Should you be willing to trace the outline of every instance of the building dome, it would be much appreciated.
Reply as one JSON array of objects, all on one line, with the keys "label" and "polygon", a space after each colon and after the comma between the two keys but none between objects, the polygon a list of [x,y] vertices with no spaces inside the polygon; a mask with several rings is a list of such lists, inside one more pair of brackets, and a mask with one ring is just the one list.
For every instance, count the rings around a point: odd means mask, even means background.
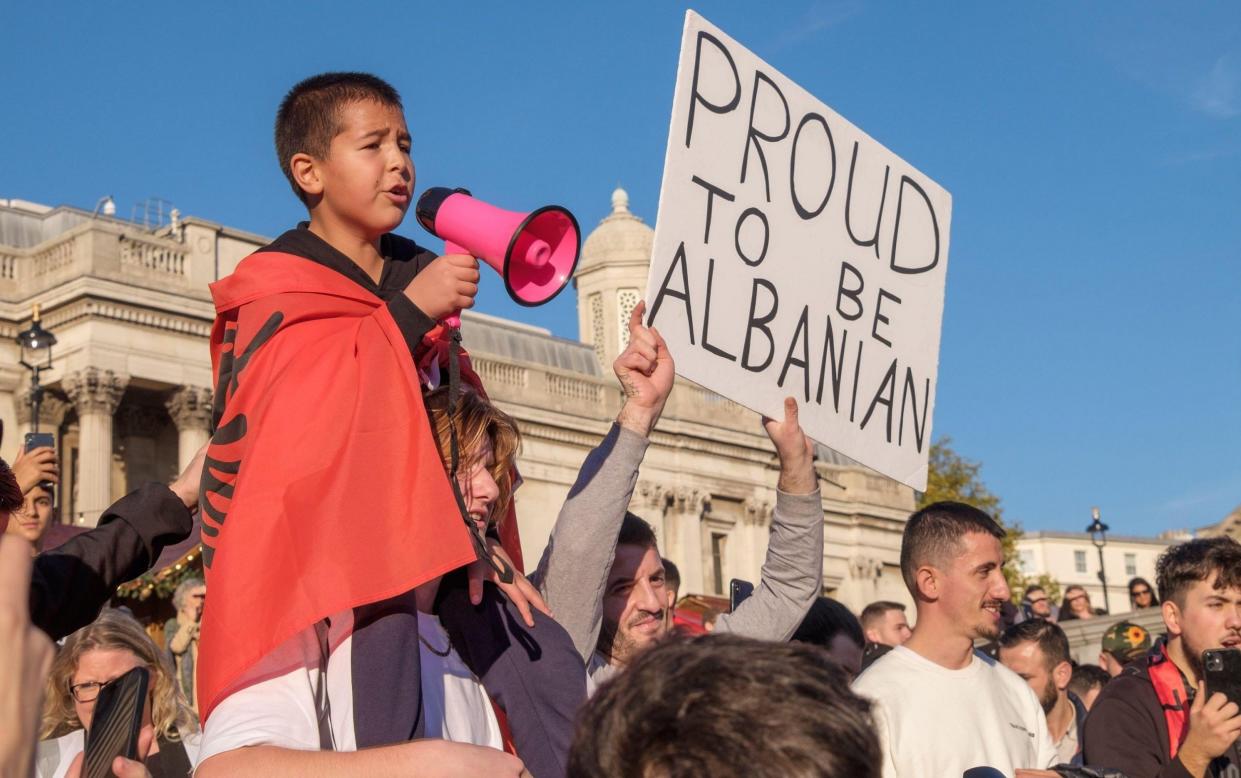
[{"label": "building dome", "polygon": [[634,264],[649,265],[655,231],[630,211],[628,194],[619,186],[612,194],[612,210],[585,240],[578,273],[603,265]]}]

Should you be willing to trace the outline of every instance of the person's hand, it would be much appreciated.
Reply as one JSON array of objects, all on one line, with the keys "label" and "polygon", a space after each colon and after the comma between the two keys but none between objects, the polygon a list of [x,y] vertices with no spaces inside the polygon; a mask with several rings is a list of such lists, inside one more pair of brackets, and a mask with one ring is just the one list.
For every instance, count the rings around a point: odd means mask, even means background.
[{"label": "person's hand", "polygon": [[614,371],[623,388],[625,401],[617,420],[620,425],[645,437],[653,429],[661,414],[674,384],[675,372],[674,363],[664,340],[657,330],[644,326],[642,322],[646,303],[640,302],[632,311],[628,324],[629,344],[613,363]]},{"label": "person's hand", "polygon": [[1222,693],[1209,694],[1206,684],[1202,681],[1189,714],[1189,730],[1178,754],[1182,763],[1191,774],[1199,776],[1204,775],[1212,760],[1224,754],[1241,735],[1241,710]]},{"label": "person's hand", "polygon": [[5,670],[0,676],[0,731],[0,778],[27,778],[31,775],[46,676],[50,670],[53,655],[51,641],[43,632],[31,625],[29,615],[29,593],[32,564],[32,547],[25,539],[14,535],[0,535],[0,666]]},{"label": "person's hand", "polygon": [[531,778],[523,763],[518,757],[493,748],[443,740],[417,740],[406,744],[405,748],[411,756],[411,766],[416,766],[417,774],[429,778]]},{"label": "person's hand", "polygon": [[509,565],[513,572],[513,582],[508,584],[502,583],[494,569],[483,560],[476,560],[467,567],[468,591],[471,603],[477,606],[482,600],[484,582],[489,581],[495,584],[508,598],[518,610],[528,627],[535,627],[531,608],[539,610],[549,617],[553,617],[552,612],[536,588],[527,578],[517,571],[510,558],[499,542],[492,538],[486,538],[486,545],[491,554]]},{"label": "person's hand", "polygon": [[[143,761],[129,759],[118,755],[113,761],[111,767],[113,775],[117,778],[152,778]],[[138,754],[142,760],[146,759],[154,739],[152,726],[148,724],[143,726],[140,730],[138,738]],[[64,778],[80,778],[85,754],[81,751],[71,763]]]},{"label": "person's hand", "polygon": [[428,317],[438,321],[460,310],[473,307],[480,277],[478,262],[473,256],[460,254],[452,254],[438,257],[417,274],[405,289],[406,297]]},{"label": "person's hand", "polygon": [[12,466],[12,470],[23,494],[27,493],[40,483],[46,481],[54,484],[59,482],[59,472],[54,449],[46,446],[37,448],[27,452],[23,449],[18,454]]},{"label": "person's hand", "polygon": [[813,463],[813,444],[800,428],[798,406],[794,397],[786,397],[784,404],[784,421],[779,421],[766,417],[761,420],[765,430],[775,446],[781,467],[778,485],[779,490],[791,494],[811,494],[817,487],[817,478]]},{"label": "person's hand", "polygon": [[191,461],[173,483],[169,485],[170,489],[192,513],[198,508],[201,482],[206,455],[210,442],[208,442],[199,449]]},{"label": "person's hand", "polygon": [[169,648],[173,654],[179,655],[184,653],[189,647],[194,638],[198,636],[199,626],[197,622],[189,621],[184,621],[179,617],[177,631],[169,642]]}]

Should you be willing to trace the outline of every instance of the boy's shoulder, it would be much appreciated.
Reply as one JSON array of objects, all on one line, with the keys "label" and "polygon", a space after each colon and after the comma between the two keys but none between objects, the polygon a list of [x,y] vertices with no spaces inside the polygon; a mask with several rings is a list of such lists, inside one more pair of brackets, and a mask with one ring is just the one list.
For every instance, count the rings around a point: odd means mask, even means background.
[{"label": "boy's shoulder", "polygon": [[[293,228],[286,231],[255,253],[284,253],[309,259],[322,263],[340,258],[349,261],[339,251],[310,230],[307,222],[302,222]],[[418,244],[410,239],[394,233],[388,233],[381,238],[381,253],[389,260],[405,263],[412,262],[421,266],[436,258],[436,253]]]}]

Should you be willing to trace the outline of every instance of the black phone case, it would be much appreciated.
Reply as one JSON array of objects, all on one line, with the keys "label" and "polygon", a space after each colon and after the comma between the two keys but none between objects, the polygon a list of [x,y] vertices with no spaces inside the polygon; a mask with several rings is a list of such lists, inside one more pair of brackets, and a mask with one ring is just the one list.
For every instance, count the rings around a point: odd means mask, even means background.
[{"label": "black phone case", "polygon": [[102,687],[96,700],[91,727],[85,738],[85,755],[82,773],[83,778],[107,778],[112,775],[111,765],[117,755],[132,759],[137,758],[138,740],[149,682],[149,674],[146,668],[140,667],[130,671]]},{"label": "black phone case", "polygon": [[1223,693],[1232,702],[1241,707],[1241,649],[1211,649],[1203,652],[1204,679],[1209,694],[1213,695],[1217,692]]},{"label": "black phone case", "polygon": [[738,606],[752,595],[753,591],[753,584],[747,581],[733,578],[730,582],[730,612],[735,611]]}]

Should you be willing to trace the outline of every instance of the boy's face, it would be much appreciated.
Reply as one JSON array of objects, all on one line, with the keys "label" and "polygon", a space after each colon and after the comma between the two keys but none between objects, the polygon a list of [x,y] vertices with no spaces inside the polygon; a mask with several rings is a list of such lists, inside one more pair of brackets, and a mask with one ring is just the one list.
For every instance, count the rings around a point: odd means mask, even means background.
[{"label": "boy's face", "polygon": [[12,514],[6,531],[23,537],[31,543],[37,545],[47,531],[53,511],[52,498],[51,494],[39,485],[26,494],[23,507]]},{"label": "boy's face", "polygon": [[313,182],[307,193],[322,196],[314,215],[367,240],[375,240],[400,224],[409,206],[416,173],[410,156],[411,140],[401,109],[369,100],[349,102],[340,109],[340,130],[331,142],[327,159],[314,160]]}]

